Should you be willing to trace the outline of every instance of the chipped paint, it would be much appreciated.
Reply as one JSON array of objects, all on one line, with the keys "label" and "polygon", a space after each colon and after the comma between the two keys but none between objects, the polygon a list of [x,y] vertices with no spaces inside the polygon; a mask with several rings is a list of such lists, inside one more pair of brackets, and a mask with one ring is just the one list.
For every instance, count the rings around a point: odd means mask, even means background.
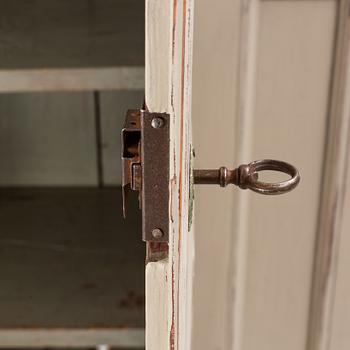
[{"label": "chipped paint", "polygon": [[190,145],[190,160],[189,179],[189,199],[188,218],[188,231],[192,230],[191,229],[192,224],[193,220],[194,198],[194,175],[193,177],[194,161],[195,153],[193,147],[192,149],[192,145]]}]

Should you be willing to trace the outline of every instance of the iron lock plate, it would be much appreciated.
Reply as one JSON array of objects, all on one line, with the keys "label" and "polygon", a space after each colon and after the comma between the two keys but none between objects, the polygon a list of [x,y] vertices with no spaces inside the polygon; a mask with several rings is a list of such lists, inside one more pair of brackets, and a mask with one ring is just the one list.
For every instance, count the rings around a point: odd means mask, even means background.
[{"label": "iron lock plate", "polygon": [[169,114],[163,113],[155,113],[144,110],[128,110],[126,115],[124,128],[122,130],[122,178],[123,212],[125,217],[127,213],[127,201],[129,191],[139,191],[139,205],[142,212],[142,237],[144,241],[151,242],[168,242],[169,238],[169,157],[170,131],[170,118]]}]

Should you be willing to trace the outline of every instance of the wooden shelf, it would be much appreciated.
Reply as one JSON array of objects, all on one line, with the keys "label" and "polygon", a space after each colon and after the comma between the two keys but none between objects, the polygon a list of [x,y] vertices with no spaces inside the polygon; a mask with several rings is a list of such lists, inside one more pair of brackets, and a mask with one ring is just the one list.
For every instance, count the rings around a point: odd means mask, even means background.
[{"label": "wooden shelf", "polygon": [[29,0],[0,0],[1,11],[0,16],[0,92],[64,90],[125,89],[144,89],[144,0]]},{"label": "wooden shelf", "polygon": [[144,346],[144,245],[141,240],[139,211],[136,202],[132,203],[131,216],[125,222],[121,217],[121,194],[118,188],[99,189],[87,188],[62,188],[50,189],[39,188],[35,189],[0,189],[0,276],[1,280],[0,299],[0,347],[9,346],[91,346],[97,344],[140,347]]}]

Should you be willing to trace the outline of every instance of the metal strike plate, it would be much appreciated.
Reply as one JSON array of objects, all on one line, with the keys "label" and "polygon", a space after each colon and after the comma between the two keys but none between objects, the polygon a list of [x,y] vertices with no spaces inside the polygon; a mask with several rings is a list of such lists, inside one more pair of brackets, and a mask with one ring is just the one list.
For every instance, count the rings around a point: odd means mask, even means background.
[{"label": "metal strike plate", "polygon": [[123,204],[123,212],[125,218],[127,211],[127,200],[129,191],[139,191],[139,202],[142,213],[142,237],[144,241],[151,242],[168,242],[169,238],[169,156],[170,130],[169,115],[165,113],[153,113],[143,110],[128,110],[126,115],[124,128],[122,130],[122,182]]}]

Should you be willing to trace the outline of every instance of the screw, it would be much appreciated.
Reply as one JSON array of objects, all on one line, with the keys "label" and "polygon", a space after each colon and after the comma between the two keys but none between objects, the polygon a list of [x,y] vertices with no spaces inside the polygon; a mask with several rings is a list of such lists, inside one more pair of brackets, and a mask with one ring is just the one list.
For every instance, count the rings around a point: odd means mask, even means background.
[{"label": "screw", "polygon": [[152,119],[151,124],[153,128],[158,129],[163,127],[164,123],[164,119],[160,117],[156,117]]},{"label": "screw", "polygon": [[160,239],[164,235],[162,230],[158,228],[156,228],[152,230],[152,236],[157,239]]}]

